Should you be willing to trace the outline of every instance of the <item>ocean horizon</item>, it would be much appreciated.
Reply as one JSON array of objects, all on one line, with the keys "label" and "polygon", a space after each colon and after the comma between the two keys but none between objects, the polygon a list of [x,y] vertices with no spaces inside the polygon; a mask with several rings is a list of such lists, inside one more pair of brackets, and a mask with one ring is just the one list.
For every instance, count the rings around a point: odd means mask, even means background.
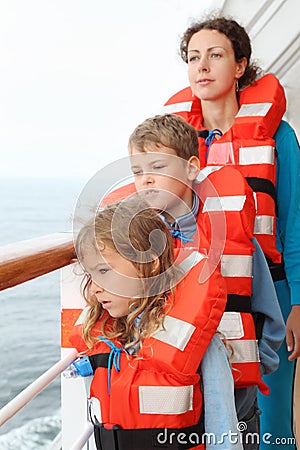
[{"label": "ocean horizon", "polygon": [[[0,387],[0,408],[4,405],[51,366],[60,359],[60,271],[58,270],[23,284],[0,292],[1,313],[0,318],[0,344],[2,349]],[[0,209],[2,219],[0,223],[0,246],[59,232],[71,231],[73,214],[77,199],[84,186],[83,179],[39,178],[7,178],[0,179]],[[59,376],[54,382],[0,428],[0,450],[37,450],[46,449],[60,431],[61,424],[60,415],[60,381]]]}]

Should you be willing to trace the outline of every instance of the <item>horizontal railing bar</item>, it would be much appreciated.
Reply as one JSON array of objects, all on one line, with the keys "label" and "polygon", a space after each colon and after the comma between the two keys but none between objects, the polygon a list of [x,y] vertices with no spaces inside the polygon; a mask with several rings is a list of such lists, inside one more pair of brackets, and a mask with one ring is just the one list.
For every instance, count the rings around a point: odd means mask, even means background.
[{"label": "horizontal railing bar", "polygon": [[13,244],[9,244],[0,248],[0,291],[17,285],[38,277],[68,265],[72,263],[76,256],[72,237],[72,233],[68,232],[57,233],[29,240],[18,242]]},{"label": "horizontal railing bar", "polygon": [[73,445],[71,448],[71,450],[81,450],[89,439],[93,432],[93,427],[92,423],[88,422],[87,425],[82,434],[78,439]]},{"label": "horizontal railing bar", "polygon": [[12,417],[47,386],[59,375],[77,358],[77,352],[74,348],[67,356],[59,361],[51,367],[32,383],[28,386],[15,397],[0,410],[0,426],[2,425]]}]

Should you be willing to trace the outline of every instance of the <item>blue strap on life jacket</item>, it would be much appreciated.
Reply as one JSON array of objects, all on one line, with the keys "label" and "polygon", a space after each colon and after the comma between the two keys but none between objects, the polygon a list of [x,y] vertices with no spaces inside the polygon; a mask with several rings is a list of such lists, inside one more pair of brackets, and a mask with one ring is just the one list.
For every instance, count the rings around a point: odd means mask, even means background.
[{"label": "blue strap on life jacket", "polygon": [[178,238],[184,243],[182,244],[186,244],[188,242],[192,242],[195,240],[191,239],[190,239],[184,236],[179,230],[175,230],[171,229],[170,232],[170,233],[173,237]]},{"label": "blue strap on life jacket", "polygon": [[218,134],[219,137],[223,136],[223,135],[222,131],[216,128],[212,130],[208,130],[208,135],[205,140],[205,143],[208,148],[209,148],[212,142]]},{"label": "blue strap on life jacket", "polygon": [[108,393],[110,396],[111,375],[112,364],[113,365],[118,373],[120,370],[120,353],[125,349],[122,347],[117,347],[113,342],[106,338],[102,336],[98,336],[99,340],[101,340],[107,344],[111,349],[109,356],[108,363]]}]

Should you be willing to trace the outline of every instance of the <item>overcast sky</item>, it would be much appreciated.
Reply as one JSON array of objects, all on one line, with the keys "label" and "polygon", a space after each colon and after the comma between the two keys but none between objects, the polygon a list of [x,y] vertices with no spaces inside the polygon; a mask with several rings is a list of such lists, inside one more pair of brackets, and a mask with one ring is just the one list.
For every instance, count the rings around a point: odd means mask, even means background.
[{"label": "overcast sky", "polygon": [[161,105],[174,93],[188,84],[185,65],[178,55],[179,37],[192,20],[220,4],[219,0],[118,0],[106,2],[98,0],[0,0],[0,149],[1,153],[0,176],[38,176],[45,175],[87,178],[111,161],[126,155],[127,138],[135,126],[146,118],[160,112]]}]

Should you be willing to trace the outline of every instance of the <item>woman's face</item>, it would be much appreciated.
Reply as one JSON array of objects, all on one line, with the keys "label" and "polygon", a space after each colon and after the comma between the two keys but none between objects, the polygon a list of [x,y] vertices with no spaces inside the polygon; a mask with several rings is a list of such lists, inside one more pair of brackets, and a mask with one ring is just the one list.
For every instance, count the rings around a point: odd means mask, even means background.
[{"label": "woman's face", "polygon": [[236,95],[236,80],[242,76],[246,67],[246,57],[240,63],[236,62],[233,48],[229,39],[223,34],[215,30],[201,30],[194,34],[190,40],[188,47],[188,74],[189,80],[193,94],[203,101],[211,101],[221,99],[225,99],[229,96]]}]

